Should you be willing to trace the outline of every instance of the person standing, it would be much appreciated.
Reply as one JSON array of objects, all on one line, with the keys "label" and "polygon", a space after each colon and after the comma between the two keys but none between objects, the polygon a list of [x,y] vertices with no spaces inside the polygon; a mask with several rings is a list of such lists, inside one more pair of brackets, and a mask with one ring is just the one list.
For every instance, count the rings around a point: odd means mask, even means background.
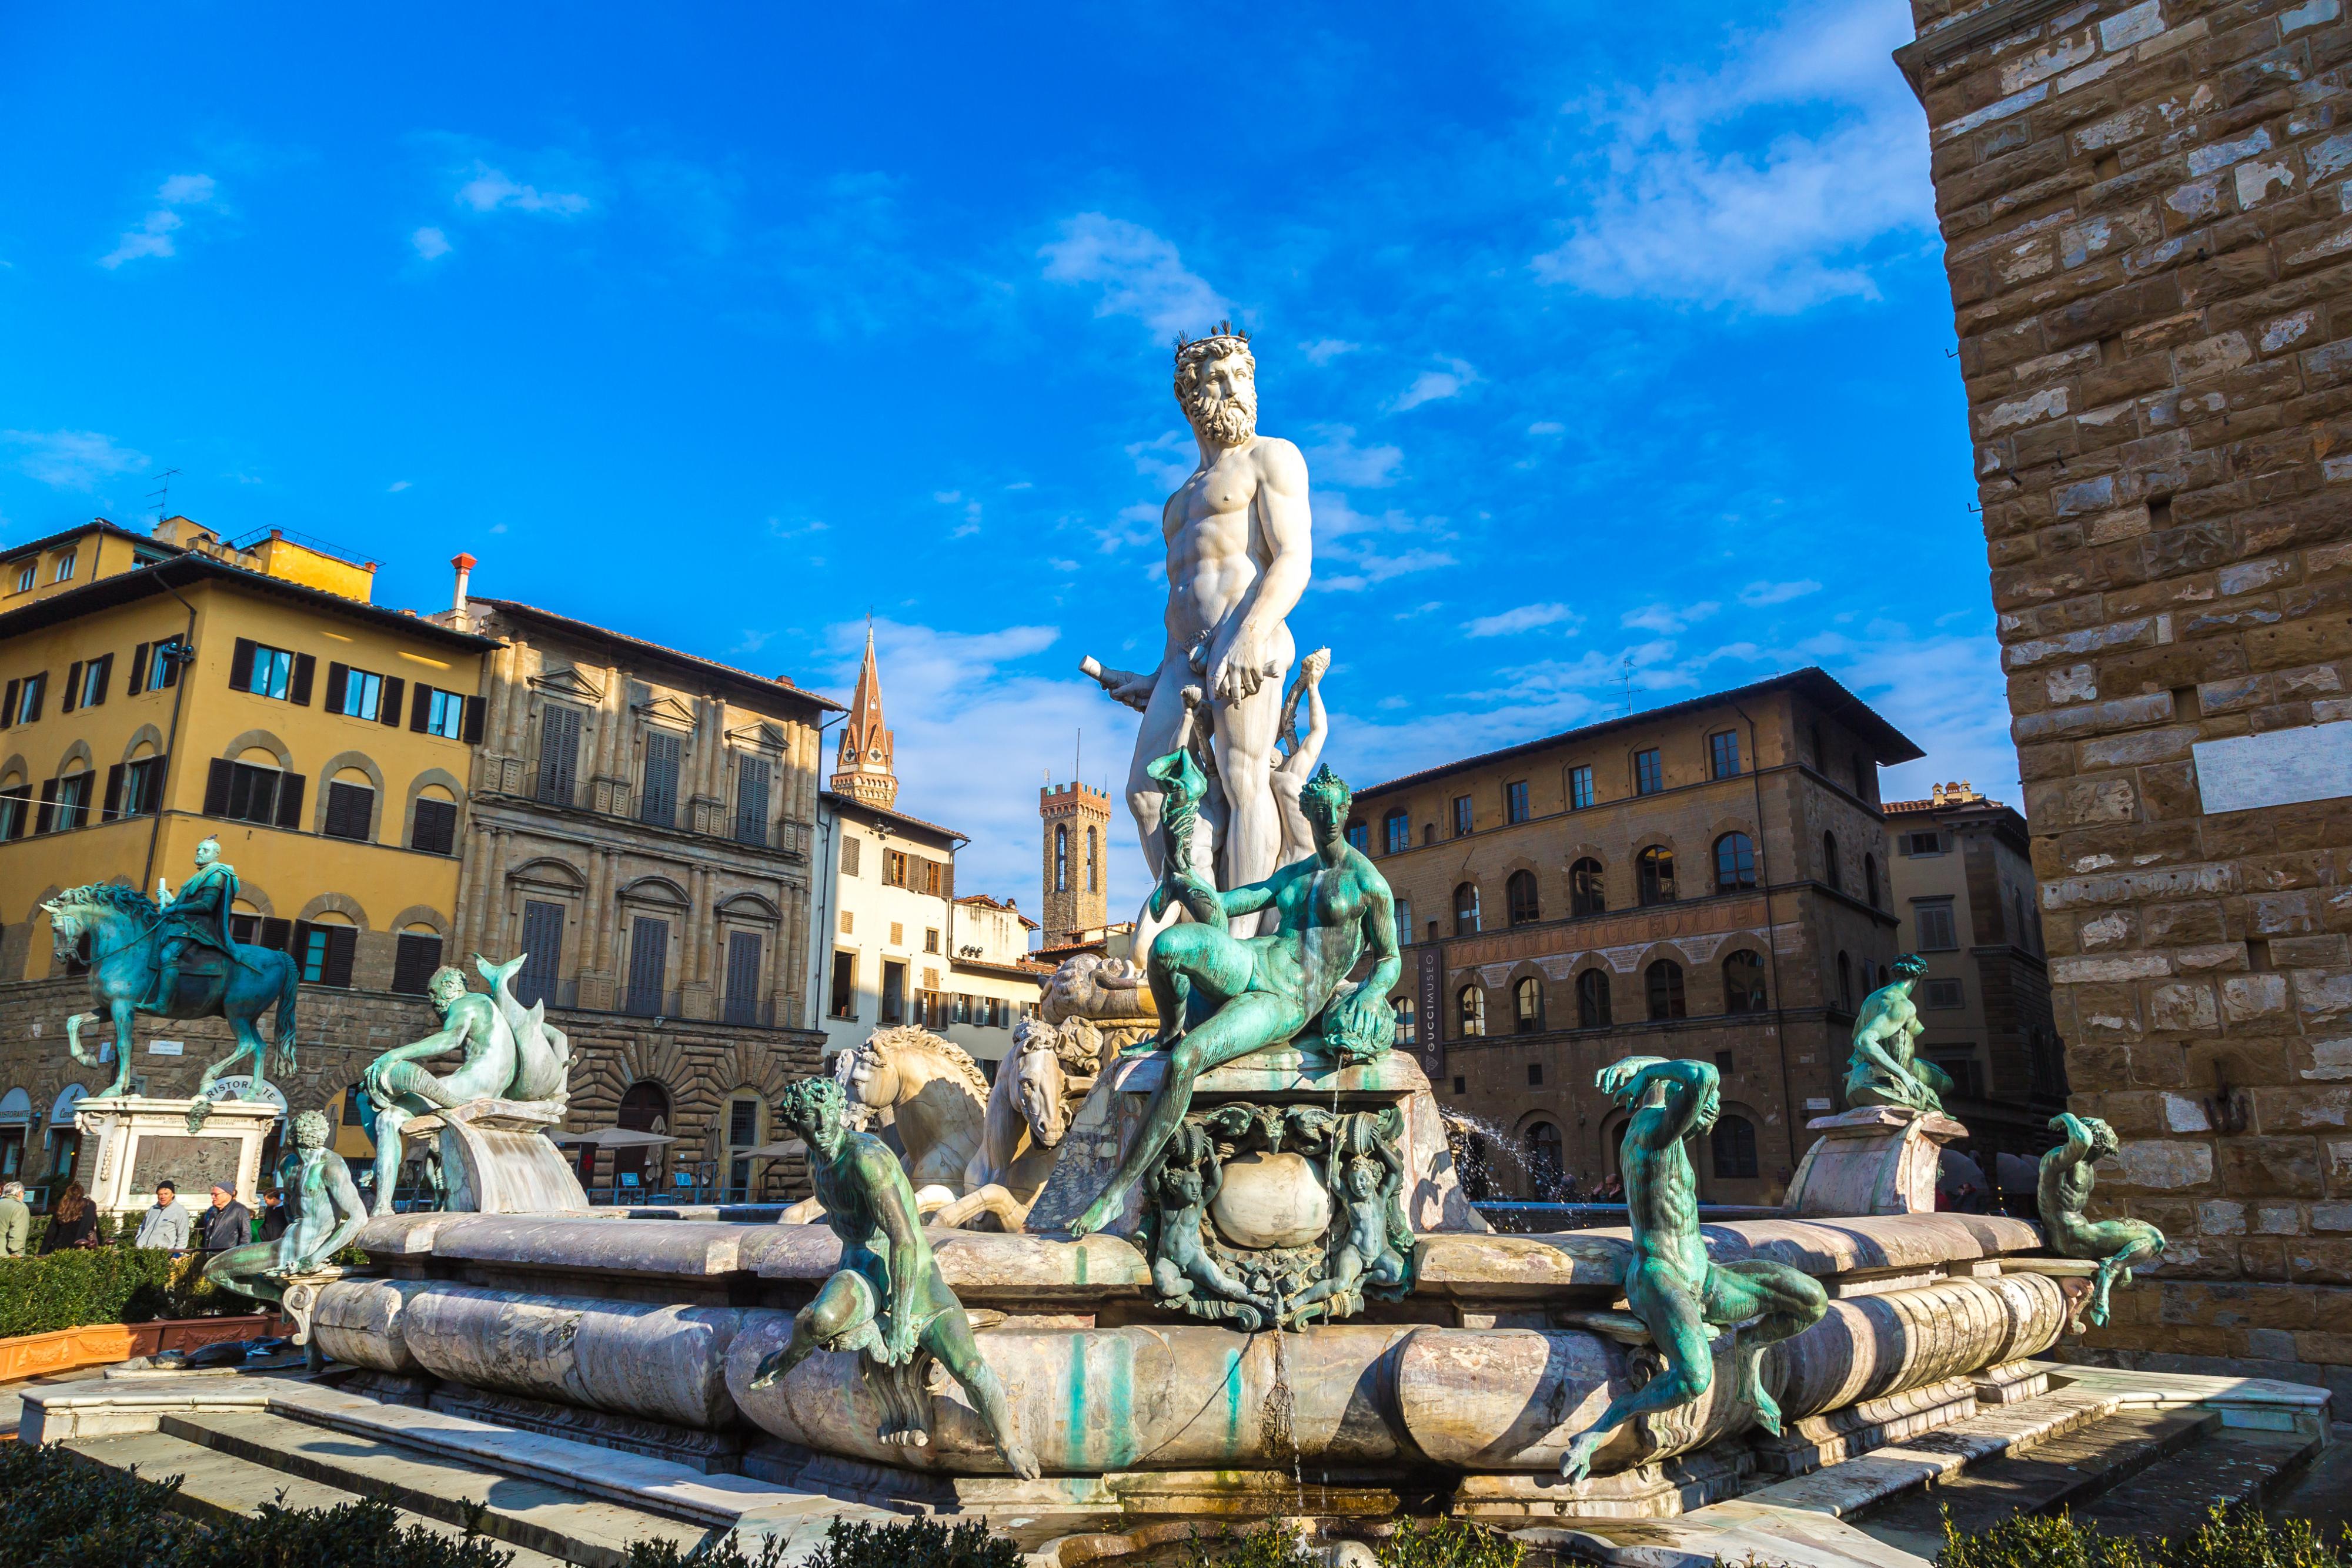
[{"label": "person standing", "polygon": [[24,1201],[24,1189],[21,1182],[12,1180],[0,1186],[0,1257],[20,1257],[24,1255],[30,1220],[30,1210]]},{"label": "person standing", "polygon": [[37,1249],[42,1256],[67,1248],[91,1249],[97,1247],[96,1209],[79,1181],[69,1182],[53,1207],[49,1222]]},{"label": "person standing", "polygon": [[188,1249],[190,1223],[188,1212],[178,1201],[175,1185],[168,1180],[158,1181],[154,1204],[142,1214],[134,1241],[135,1248],[165,1250],[177,1254]]},{"label": "person standing", "polygon": [[273,1188],[264,1193],[264,1207],[260,1216],[258,1240],[273,1243],[279,1239],[289,1227],[292,1217],[286,1204],[284,1189]]},{"label": "person standing", "polygon": [[252,1239],[252,1214],[247,1206],[236,1200],[234,1192],[225,1185],[215,1183],[211,1189],[211,1206],[201,1216],[199,1223],[201,1249],[207,1252],[219,1252],[249,1243]]}]

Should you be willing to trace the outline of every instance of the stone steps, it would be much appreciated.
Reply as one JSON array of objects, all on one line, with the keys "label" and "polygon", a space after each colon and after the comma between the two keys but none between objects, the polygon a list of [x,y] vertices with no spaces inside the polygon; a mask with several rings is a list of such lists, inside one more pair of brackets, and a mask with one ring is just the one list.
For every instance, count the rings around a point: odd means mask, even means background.
[{"label": "stone steps", "polygon": [[[361,1500],[364,1493],[321,1483],[158,1431],[116,1437],[73,1440],[62,1447],[85,1461],[118,1469],[134,1469],[143,1479],[161,1482],[176,1478],[181,1483],[169,1506],[205,1523],[254,1513],[266,1502],[291,1509],[330,1509]],[[511,1568],[559,1568],[567,1559],[518,1545]],[[403,1508],[399,1521],[455,1539],[463,1534],[462,1528]]]},{"label": "stone steps", "polygon": [[2298,1434],[2223,1427],[2190,1450],[2148,1469],[2119,1487],[2074,1510],[2075,1517],[2111,1533],[2186,1535],[2203,1524],[2212,1506],[2266,1502],[2289,1487],[2308,1468],[2320,1447],[2314,1439]]}]

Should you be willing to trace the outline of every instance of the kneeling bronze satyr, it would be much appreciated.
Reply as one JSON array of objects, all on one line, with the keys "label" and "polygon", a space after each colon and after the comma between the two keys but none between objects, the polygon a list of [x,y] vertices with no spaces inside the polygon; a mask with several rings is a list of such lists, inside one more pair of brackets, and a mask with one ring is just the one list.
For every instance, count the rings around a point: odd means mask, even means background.
[{"label": "kneeling bronze satyr", "polygon": [[2091,1326],[2103,1326],[2107,1321],[2112,1285],[2132,1283],[2132,1268],[2164,1252],[2167,1239],[2155,1225],[2131,1218],[2092,1222],[2084,1216],[2095,1183],[2094,1162],[2115,1155],[2121,1141],[2105,1121],[2063,1113],[2051,1120],[2050,1127],[2063,1134],[2067,1142],[2041,1156],[2037,1189],[2038,1207],[2050,1249],[2065,1258],[2097,1261],[2098,1267],[2084,1319]]},{"label": "kneeling bronze satyr", "polygon": [[[1395,1109],[1339,1114],[1311,1106],[1234,1104],[1187,1114],[1147,1176],[1142,1240],[1151,1261],[1153,1291],[1160,1306],[1252,1332],[1277,1323],[1287,1327],[1354,1316],[1370,1299],[1400,1299],[1412,1286],[1414,1240],[1401,1207],[1402,1117]],[[1250,1223],[1227,1206],[1227,1228],[1218,1223],[1219,1198],[1235,1170],[1247,1170],[1264,1191],[1252,1194]],[[1281,1244],[1302,1215],[1322,1233],[1294,1244]]]}]

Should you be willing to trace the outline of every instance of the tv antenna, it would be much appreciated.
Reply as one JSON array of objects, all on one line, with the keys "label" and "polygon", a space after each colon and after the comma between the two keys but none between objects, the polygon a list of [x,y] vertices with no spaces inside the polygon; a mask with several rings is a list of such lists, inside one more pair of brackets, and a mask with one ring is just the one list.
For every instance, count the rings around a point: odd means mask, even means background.
[{"label": "tv antenna", "polygon": [[159,525],[165,518],[168,504],[169,480],[182,472],[175,467],[164,471],[157,476],[160,482],[158,490],[148,495],[147,499],[156,506],[156,519]]},{"label": "tv antenna", "polygon": [[1622,685],[1624,715],[1628,716],[1632,715],[1633,708],[1631,693],[1631,684],[1635,664],[1629,653],[1622,656],[1621,666],[1621,678]]}]

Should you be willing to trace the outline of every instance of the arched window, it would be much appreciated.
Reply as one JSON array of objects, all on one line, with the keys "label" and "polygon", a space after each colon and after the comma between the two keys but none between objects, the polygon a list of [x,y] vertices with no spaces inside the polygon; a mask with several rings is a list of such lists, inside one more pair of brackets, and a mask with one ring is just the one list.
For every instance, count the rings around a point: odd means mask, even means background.
[{"label": "arched window", "polygon": [[[671,1108],[670,1095],[664,1085],[652,1080],[639,1080],[629,1087],[621,1097],[616,1114],[616,1126],[631,1131],[666,1134]],[[662,1145],[615,1149],[613,1168],[614,1184],[623,1201],[631,1201],[631,1195],[642,1199],[659,1183]],[[593,1145],[590,1146],[587,1158],[593,1159]]]},{"label": "arched window", "polygon": [[1538,1121],[1528,1127],[1526,1135],[1528,1170],[1533,1190],[1530,1196],[1540,1201],[1551,1198],[1562,1189],[1563,1150],[1561,1134],[1558,1126],[1549,1121]]},{"label": "arched window", "polygon": [[1853,1009],[1854,1000],[1852,967],[1848,954],[1842,950],[1838,954],[1836,962],[1838,991],[1841,1003],[1848,1011]]},{"label": "arched window", "polygon": [[1603,915],[1607,910],[1602,865],[1596,860],[1587,857],[1576,861],[1569,872],[1572,917]]},{"label": "arched window", "polygon": [[1645,906],[1676,901],[1674,854],[1663,846],[1654,845],[1642,851],[1637,859],[1637,877],[1639,903]]},{"label": "arched window", "polygon": [[1579,1027],[1585,1029],[1606,1027],[1612,1023],[1610,977],[1605,969],[1595,967],[1584,970],[1577,977]]},{"label": "arched window", "polygon": [[1722,964],[1727,1011],[1732,1013],[1759,1013],[1767,1009],[1767,998],[1764,961],[1754,950],[1742,948],[1727,956]]},{"label": "arched window", "polygon": [[1100,891],[1098,862],[1098,831],[1090,825],[1087,831],[1086,859],[1086,891],[1091,894]]},{"label": "arched window", "polygon": [[1875,908],[1879,906],[1877,871],[1877,864],[1874,855],[1866,853],[1863,860],[1864,895],[1872,907]]},{"label": "arched window", "polygon": [[1068,836],[1066,825],[1055,825],[1054,841],[1054,892],[1066,894],[1069,889],[1068,862]]},{"label": "arched window", "polygon": [[1753,1124],[1744,1117],[1727,1113],[1718,1118],[1711,1135],[1714,1176],[1723,1179],[1754,1178],[1759,1175],[1756,1133]]},{"label": "arched window", "polygon": [[1383,816],[1383,833],[1384,853],[1392,854],[1403,852],[1410,847],[1410,824],[1409,814],[1404,809],[1393,809]]},{"label": "arched window", "polygon": [[1537,878],[1531,871],[1521,870],[1512,873],[1507,883],[1507,904],[1508,925],[1515,926],[1540,920],[1540,902]]},{"label": "arched window", "polygon": [[1520,979],[1514,986],[1516,1031],[1523,1034],[1541,1031],[1545,1026],[1545,1005],[1543,983],[1539,977],[1530,976]]},{"label": "arched window", "polygon": [[1843,891],[1838,844],[1833,833],[1824,832],[1822,839],[1822,879],[1832,891]]},{"label": "arched window", "polygon": [[1456,886],[1454,896],[1454,936],[1475,935],[1479,929],[1479,903],[1478,891],[1475,883],[1465,883]]},{"label": "arched window", "polygon": [[1457,994],[1458,1037],[1466,1039],[1483,1036],[1485,1032],[1485,994],[1481,988],[1474,984],[1463,986]]},{"label": "arched window", "polygon": [[1410,1048],[1417,1043],[1417,1006],[1414,998],[1408,996],[1396,998],[1392,1003],[1396,1019],[1397,1043]]},{"label": "arched window", "polygon": [[1753,890],[1757,885],[1755,848],[1752,840],[1744,833],[1734,831],[1720,836],[1715,843],[1715,871],[1716,891],[1719,894]]},{"label": "arched window", "polygon": [[1670,959],[1661,958],[1651,963],[1646,968],[1648,1015],[1653,1021],[1686,1018],[1684,974],[1680,966]]}]

